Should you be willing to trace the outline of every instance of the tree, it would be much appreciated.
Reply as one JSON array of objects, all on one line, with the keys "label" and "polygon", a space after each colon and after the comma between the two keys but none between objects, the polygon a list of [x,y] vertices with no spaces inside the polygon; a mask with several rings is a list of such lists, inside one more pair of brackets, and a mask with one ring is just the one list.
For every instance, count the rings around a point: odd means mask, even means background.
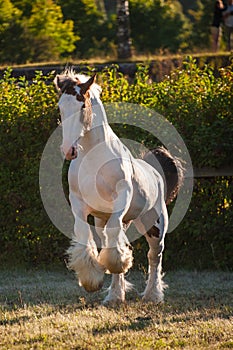
[{"label": "tree", "polygon": [[188,14],[191,20],[192,29],[190,37],[190,41],[192,48],[203,49],[211,46],[210,37],[210,32],[211,24],[213,19],[214,3],[212,0],[207,0],[203,2],[199,0],[196,0],[194,9],[188,9]]},{"label": "tree", "polygon": [[182,11],[182,8],[179,2],[175,0],[171,2],[170,1],[152,0],[143,1],[139,0],[130,0],[130,19],[131,23],[133,46],[140,52],[149,52],[153,53],[157,50],[165,49],[172,52],[176,52],[181,49],[184,49],[190,34],[190,27],[188,22]]},{"label": "tree", "polygon": [[29,18],[31,13],[33,4],[36,1],[34,0],[11,0],[12,4],[18,9],[22,12],[23,17],[25,17]]},{"label": "tree", "polygon": [[101,56],[108,57],[114,55],[121,59],[126,59],[130,57],[132,52],[132,46],[138,53],[154,53],[162,51],[171,52],[206,49],[210,44],[210,29],[213,13],[213,0],[204,1],[198,0],[89,0],[0,0],[0,62],[9,64],[48,60],[55,60],[69,56],[85,58]]},{"label": "tree", "polygon": [[118,58],[121,59],[126,59],[131,57],[132,56],[131,47],[130,30],[129,17],[129,7],[128,0],[117,0],[117,48]]},{"label": "tree", "polygon": [[73,52],[75,48],[75,42],[80,38],[74,35],[73,30],[73,21],[69,20],[63,21],[63,15],[60,6],[56,5],[52,0],[36,0],[33,5],[31,15],[29,19],[25,21],[25,33],[31,43],[30,57],[34,60],[40,61],[50,59],[58,59],[61,55]]},{"label": "tree", "polygon": [[[74,51],[76,42],[79,38],[73,34],[73,24],[72,20],[63,21],[63,15],[60,6],[56,5],[53,0],[33,0],[35,1],[24,0],[20,2],[17,0],[0,0],[0,61],[3,63],[22,63],[34,61],[39,61],[57,59],[64,55],[70,54]],[[16,8],[20,5],[20,9]]]},{"label": "tree", "polygon": [[106,14],[105,11],[99,11],[95,0],[81,0],[77,1],[71,0],[59,0],[58,2],[62,9],[65,19],[71,19],[74,23],[74,31],[75,35],[79,36],[80,40],[76,44],[75,55],[79,57],[83,57],[85,58],[96,55],[107,55],[110,49],[110,45],[114,38],[115,30],[114,25],[112,19],[106,18]]},{"label": "tree", "polygon": [[23,28],[20,21],[22,12],[13,5],[10,0],[0,0],[0,61],[2,62],[13,63],[17,61],[19,56],[19,48],[23,47],[19,45],[20,39],[21,34],[22,36]]}]

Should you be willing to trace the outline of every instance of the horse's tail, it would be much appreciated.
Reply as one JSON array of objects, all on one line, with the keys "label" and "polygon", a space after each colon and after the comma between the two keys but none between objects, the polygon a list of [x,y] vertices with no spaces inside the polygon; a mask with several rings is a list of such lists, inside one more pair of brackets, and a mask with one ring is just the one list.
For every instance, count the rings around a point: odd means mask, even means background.
[{"label": "horse's tail", "polygon": [[171,203],[177,195],[183,182],[184,178],[184,168],[180,159],[172,156],[168,150],[163,147],[160,147],[153,149],[144,154],[143,159],[144,160],[155,168],[162,176],[164,180],[166,197],[165,200],[166,204]]}]

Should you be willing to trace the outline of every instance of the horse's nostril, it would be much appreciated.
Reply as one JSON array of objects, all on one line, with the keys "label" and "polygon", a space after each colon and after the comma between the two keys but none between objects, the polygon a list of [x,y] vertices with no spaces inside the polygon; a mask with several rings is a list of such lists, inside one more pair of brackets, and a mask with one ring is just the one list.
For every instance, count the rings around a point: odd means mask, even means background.
[{"label": "horse's nostril", "polygon": [[72,154],[71,152],[72,158],[75,154],[75,148],[76,147],[72,146]]},{"label": "horse's nostril", "polygon": [[126,244],[126,246],[127,246],[129,250],[133,250],[133,248],[130,244]]}]

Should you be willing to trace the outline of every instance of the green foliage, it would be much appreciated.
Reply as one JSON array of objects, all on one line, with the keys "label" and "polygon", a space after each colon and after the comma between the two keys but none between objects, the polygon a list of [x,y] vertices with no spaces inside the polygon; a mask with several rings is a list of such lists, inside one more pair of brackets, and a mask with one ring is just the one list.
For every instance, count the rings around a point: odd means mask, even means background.
[{"label": "green foliage", "polygon": [[[185,218],[174,232],[167,236],[166,242],[165,267],[172,268],[174,260],[176,261],[176,267],[181,268],[184,266],[191,268],[195,267],[200,270],[204,268],[215,269],[232,269],[233,263],[232,255],[233,243],[232,234],[233,220],[232,209],[233,187],[233,181],[232,177],[215,177],[217,178],[200,179],[196,179],[194,185],[194,191],[190,208]],[[176,257],[177,251],[179,256]]]},{"label": "green foliage", "polygon": [[[54,4],[52,0],[38,0],[33,4],[30,18],[26,23],[28,30],[29,37],[31,36],[35,42],[32,42],[32,46],[35,50],[34,54],[31,54],[33,60],[44,60],[49,59],[52,55],[54,59],[59,58],[61,54],[66,53],[72,52],[75,48],[74,43],[79,38],[73,34],[73,23],[70,19],[63,22],[63,15],[60,6]],[[38,48],[38,44],[42,46],[42,50]]]},{"label": "green foliage", "polygon": [[23,46],[18,44],[20,40],[20,36],[23,30],[20,21],[21,16],[22,12],[18,9],[14,7],[10,0],[0,0],[0,62],[12,62],[14,56],[14,61],[17,62],[19,53],[16,49],[17,47],[19,51],[22,50]]},{"label": "green foliage", "polygon": [[[58,233],[50,223],[44,212],[40,197],[38,181],[39,163],[43,149],[51,132],[56,126],[57,117],[56,98],[56,94],[53,88],[46,83],[49,76],[43,77],[40,72],[37,72],[31,85],[22,77],[17,80],[11,77],[11,70],[7,70],[3,78],[0,82],[1,86],[0,105],[1,142],[0,146],[1,162],[0,166],[1,200],[0,204],[1,218],[1,224],[0,245],[3,252],[14,260],[20,251],[20,258],[32,262],[40,257],[41,260],[49,261],[53,253],[53,248],[59,256],[58,241],[64,241],[65,237]],[[50,238],[55,235],[56,231],[56,238],[54,241]],[[43,249],[50,245],[52,249]]]},{"label": "green foliage", "polygon": [[149,106],[156,109],[170,120],[171,120],[183,137],[189,150],[195,166],[200,168],[205,166],[218,167],[233,163],[233,156],[231,151],[233,148],[233,141],[231,136],[233,128],[233,120],[232,116],[233,106],[232,95],[233,87],[232,83],[233,79],[232,66],[220,70],[221,76],[216,78],[212,69],[206,65],[202,70],[190,56],[183,64],[183,69],[177,69],[162,82],[157,85],[154,91],[154,96],[151,100]]},{"label": "green foliage", "polygon": [[132,37],[134,45],[139,52],[154,52],[160,49],[165,49],[171,52],[177,52],[180,48],[184,48],[190,34],[190,29],[187,20],[183,14],[179,1],[167,2],[164,5],[160,0],[143,2],[140,0],[131,0],[130,5],[130,13],[131,15],[130,19],[132,30]]},{"label": "green foliage", "polygon": [[71,19],[74,24],[74,30],[75,34],[79,36],[80,40],[76,46],[75,55],[78,57],[85,57],[83,58],[91,57],[95,55],[104,56],[109,56],[109,53],[112,53],[112,43],[116,34],[115,16],[111,16],[110,18],[106,18],[106,13],[98,11],[97,5],[95,0],[81,0],[77,1],[69,0],[59,0],[58,2],[62,9],[64,14],[64,19]]},{"label": "green foliage", "polygon": [[[0,0],[0,63],[5,64],[18,64],[36,61],[53,61],[66,57],[79,58],[102,57],[109,58],[116,57],[117,40],[116,36],[117,28],[116,1],[112,0],[105,1],[101,0],[41,0]],[[179,0],[170,1],[152,0],[132,0],[129,2],[130,8],[130,16],[131,36],[135,53],[144,54],[162,52],[185,52],[189,50],[199,51],[210,48],[210,28],[213,15],[213,0],[203,1],[197,0],[193,1]]]},{"label": "green foliage", "polygon": [[17,8],[23,13],[23,16],[28,17],[26,18],[30,17],[30,14],[32,9],[33,3],[37,0],[11,0],[12,4]]},{"label": "green foliage", "polygon": [[189,49],[195,48],[201,50],[206,49],[207,45],[211,46],[210,45],[210,28],[213,20],[213,16],[215,3],[211,0],[206,0],[205,2],[200,0],[196,0],[193,8],[187,7],[187,14],[190,19],[191,23],[191,27],[192,29],[190,35],[190,42]]},{"label": "green foliage", "polygon": [[[61,7],[55,4],[53,0],[44,0],[42,1],[36,0],[31,3],[29,8],[29,3],[25,1],[20,7],[23,10],[19,10],[10,0],[0,2],[0,37],[1,41],[0,52],[0,61],[10,63],[21,63],[31,61],[55,60],[74,51],[75,47],[75,43],[79,38],[73,31],[73,24],[72,20],[68,20],[64,21]],[[17,7],[19,5],[16,1]]]},{"label": "green foliage", "polygon": [[[68,240],[58,232],[49,221],[43,209],[39,194],[38,181],[39,164],[42,151],[49,136],[57,124],[58,115],[56,94],[52,85],[46,82],[52,78],[37,72],[31,85],[22,77],[17,80],[11,77],[11,71],[7,70],[1,81],[0,108],[1,138],[0,151],[1,157],[0,172],[1,184],[0,195],[2,199],[0,206],[1,223],[0,244],[7,255],[20,251],[20,256],[29,261],[50,261],[64,253]],[[139,66],[133,82],[129,83],[126,77],[119,73],[116,66],[106,69],[99,75],[98,80],[103,90],[102,97],[103,102],[117,102],[121,101],[143,105],[163,114],[176,128],[185,141],[195,167],[223,167],[227,165],[233,166],[232,142],[233,124],[232,112],[233,108],[232,96],[233,88],[233,79],[232,66],[220,70],[220,75],[216,78],[211,69],[206,66],[201,70],[190,56],[183,63],[182,67],[175,70],[160,83],[150,82],[147,66]],[[175,231],[167,235],[165,254],[165,267],[216,268],[231,269],[233,265],[232,254],[233,242],[232,238],[233,216],[232,206],[233,190],[232,177],[215,177],[217,178],[196,179],[191,205],[183,221]],[[137,127],[137,119],[134,126],[127,126],[127,118],[125,124],[113,126],[118,136],[139,141],[152,149],[158,142],[153,136]],[[145,240],[137,240],[135,244],[135,261],[145,265],[147,249]]]}]

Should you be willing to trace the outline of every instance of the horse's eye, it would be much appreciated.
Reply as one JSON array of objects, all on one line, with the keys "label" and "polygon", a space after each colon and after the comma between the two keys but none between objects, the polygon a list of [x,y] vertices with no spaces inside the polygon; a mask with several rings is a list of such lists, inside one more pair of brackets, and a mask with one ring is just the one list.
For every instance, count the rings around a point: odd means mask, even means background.
[{"label": "horse's eye", "polygon": [[76,97],[77,100],[81,102],[84,102],[84,98],[83,95],[77,94]]}]

